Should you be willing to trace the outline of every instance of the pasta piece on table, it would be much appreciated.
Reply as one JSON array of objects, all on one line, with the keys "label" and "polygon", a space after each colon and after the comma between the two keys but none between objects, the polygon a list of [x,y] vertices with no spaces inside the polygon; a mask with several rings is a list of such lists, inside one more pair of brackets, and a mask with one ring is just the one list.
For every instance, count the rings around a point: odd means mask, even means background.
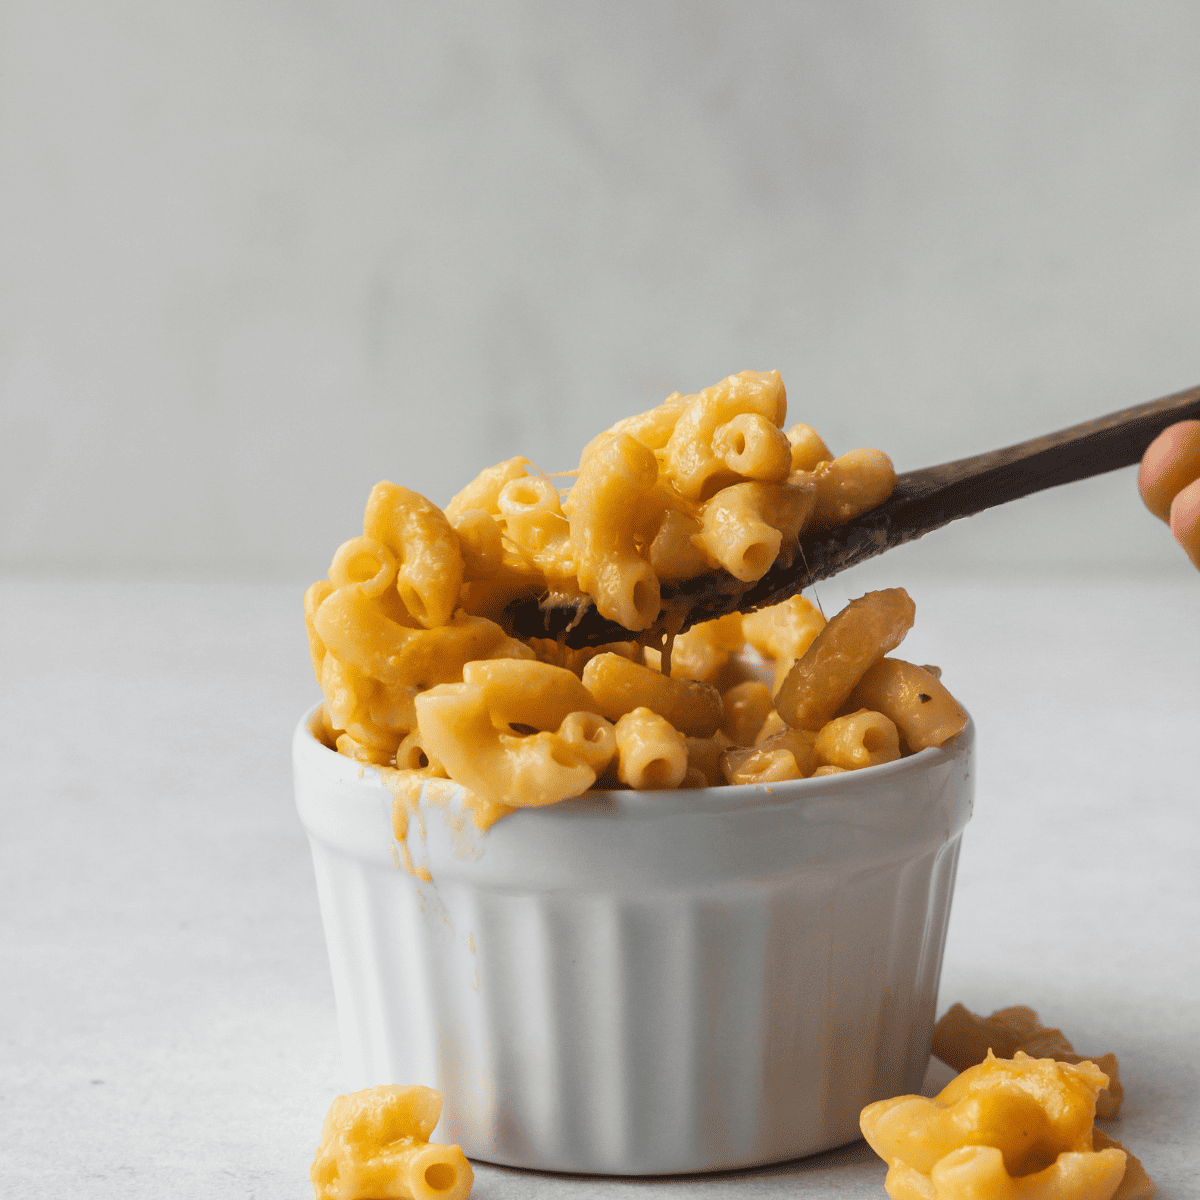
[{"label": "pasta piece on table", "polygon": [[335,1098],[323,1124],[320,1144],[309,1174],[318,1200],[467,1200],[473,1184],[473,1170],[458,1145],[429,1144],[428,1139],[438,1123],[443,1098],[435,1089],[419,1086],[382,1085]]},{"label": "pasta piece on table", "polygon": [[1126,1168],[1120,1184],[1112,1200],[1150,1200],[1157,1193],[1157,1187],[1149,1177],[1141,1161],[1119,1142],[1098,1129],[1094,1129],[1092,1136],[1094,1150],[1116,1149],[1126,1155]]},{"label": "pasta piece on table", "polygon": [[1093,1150],[1093,1122],[1096,1097],[1108,1079],[1092,1062],[1070,1065],[1017,1053],[1011,1061],[990,1057],[959,1075],[934,1099],[906,1095],[868,1105],[859,1120],[866,1141],[890,1165],[885,1185],[892,1200],[972,1200],[988,1196],[1004,1200],[1113,1200],[1126,1169],[1126,1154],[1115,1146]]},{"label": "pasta piece on table", "polygon": [[1112,1052],[1099,1056],[1086,1056],[1075,1053],[1073,1046],[1060,1030],[1043,1026],[1034,1010],[1021,1005],[995,1011],[988,1017],[977,1016],[956,1002],[933,1027],[932,1054],[960,1072],[984,1060],[990,1051],[1000,1058],[1010,1058],[1019,1050],[1036,1058],[1049,1058],[1073,1064],[1091,1060],[1108,1076],[1109,1082],[1097,1097],[1096,1114],[1101,1120],[1118,1116],[1124,1093],[1119,1078],[1119,1063]]}]

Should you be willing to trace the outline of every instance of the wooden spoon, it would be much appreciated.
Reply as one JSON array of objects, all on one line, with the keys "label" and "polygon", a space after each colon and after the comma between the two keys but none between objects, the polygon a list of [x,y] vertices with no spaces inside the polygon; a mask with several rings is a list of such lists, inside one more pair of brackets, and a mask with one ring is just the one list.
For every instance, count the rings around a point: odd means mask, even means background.
[{"label": "wooden spoon", "polygon": [[[669,620],[678,630],[738,610],[745,612],[777,603],[819,581],[960,518],[1056,486],[1109,472],[1138,462],[1156,436],[1175,421],[1200,418],[1200,386],[1009,447],[900,475],[890,499],[845,523],[801,537],[796,555],[787,563],[776,562],[758,582],[744,584],[722,570],[711,571],[675,585],[662,585],[664,607],[649,641],[660,640]],[[641,637],[600,615],[591,603],[551,604],[532,599],[515,602],[507,611],[515,635],[564,638],[569,647],[595,645]]]}]

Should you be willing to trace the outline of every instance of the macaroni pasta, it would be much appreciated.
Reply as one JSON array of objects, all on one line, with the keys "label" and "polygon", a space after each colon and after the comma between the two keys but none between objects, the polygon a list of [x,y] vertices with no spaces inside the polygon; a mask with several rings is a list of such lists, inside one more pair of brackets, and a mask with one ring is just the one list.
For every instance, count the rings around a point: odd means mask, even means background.
[{"label": "macaroni pasta", "polygon": [[[786,394],[777,372],[744,372],[692,396],[675,393],[655,409],[619,422],[587,444],[573,479],[548,476],[519,456],[485,470],[441,510],[414,491],[383,481],[369,493],[362,533],[337,548],[327,578],[307,589],[303,608],[312,663],[325,700],[313,730],[346,757],[391,771],[393,792],[407,803],[429,780],[442,778],[469,790],[480,827],[517,807],[552,804],[596,786],[654,789],[771,782],[859,769],[942,743],[961,729],[967,717],[930,669],[885,657],[913,623],[913,603],[900,588],[864,596],[828,622],[800,596],[744,617],[738,613],[659,639],[685,622],[686,608],[663,609],[661,582],[675,586],[719,565],[742,584],[758,580],[776,561],[789,561],[804,530],[840,521],[887,498],[895,476],[881,451],[857,450],[836,459],[811,425],[795,424],[785,432]],[[583,600],[631,631],[631,641],[574,651],[559,641],[510,637],[506,609],[513,600],[539,596]],[[774,686],[749,677],[747,654],[773,664]]]},{"label": "macaroni pasta", "polygon": [[369,1200],[376,1197],[406,1197],[415,1200],[467,1200],[475,1176],[459,1145],[430,1144],[428,1140],[437,1124],[443,1104],[440,1092],[423,1086],[382,1085],[335,1098],[323,1124],[321,1142],[309,1173],[317,1200]]}]

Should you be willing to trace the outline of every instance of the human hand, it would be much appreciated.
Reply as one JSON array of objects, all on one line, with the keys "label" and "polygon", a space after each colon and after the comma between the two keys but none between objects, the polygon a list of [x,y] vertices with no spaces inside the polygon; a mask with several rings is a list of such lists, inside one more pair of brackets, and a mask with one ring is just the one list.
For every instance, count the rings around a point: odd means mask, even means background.
[{"label": "human hand", "polygon": [[1143,456],[1138,476],[1138,487],[1143,500],[1152,513],[1168,523],[1174,536],[1196,567],[1200,569],[1200,420],[1187,420],[1170,426],[1153,441]]}]

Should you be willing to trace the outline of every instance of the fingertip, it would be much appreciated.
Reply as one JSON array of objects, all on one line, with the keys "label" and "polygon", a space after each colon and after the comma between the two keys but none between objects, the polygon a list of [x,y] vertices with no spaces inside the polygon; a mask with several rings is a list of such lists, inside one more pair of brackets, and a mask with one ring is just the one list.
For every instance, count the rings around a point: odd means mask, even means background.
[{"label": "fingertip", "polygon": [[1171,504],[1169,514],[1169,524],[1173,535],[1188,555],[1193,564],[1200,570],[1200,479],[1197,479],[1176,494]]},{"label": "fingertip", "polygon": [[1200,421],[1188,420],[1175,423],[1158,435],[1144,453],[1138,472],[1138,488],[1144,503],[1151,512],[1165,522],[1169,522],[1172,499],[1178,491],[1200,475]]}]

